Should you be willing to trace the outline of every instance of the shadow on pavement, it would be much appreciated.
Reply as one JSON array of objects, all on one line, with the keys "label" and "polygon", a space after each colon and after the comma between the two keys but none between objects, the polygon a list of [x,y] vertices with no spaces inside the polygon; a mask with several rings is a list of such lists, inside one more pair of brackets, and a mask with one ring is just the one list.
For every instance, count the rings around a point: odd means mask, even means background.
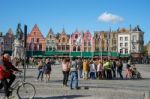
[{"label": "shadow on pavement", "polygon": [[45,97],[36,97],[33,99],[70,99],[82,97],[89,97],[89,95],[67,95],[65,96],[57,96]]}]

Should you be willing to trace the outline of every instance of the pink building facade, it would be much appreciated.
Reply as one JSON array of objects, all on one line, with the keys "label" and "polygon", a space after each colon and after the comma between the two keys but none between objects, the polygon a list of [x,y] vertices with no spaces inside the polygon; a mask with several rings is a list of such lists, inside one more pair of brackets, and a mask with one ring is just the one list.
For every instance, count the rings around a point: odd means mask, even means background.
[{"label": "pink building facade", "polygon": [[84,34],[82,42],[82,48],[83,52],[93,52],[94,51],[93,46],[94,43],[93,40],[92,34],[88,31],[87,30]]},{"label": "pink building facade", "polygon": [[78,52],[82,51],[82,38],[83,34],[77,30],[73,33],[72,34],[70,39],[71,41],[70,47],[71,49],[70,48],[71,52]]}]

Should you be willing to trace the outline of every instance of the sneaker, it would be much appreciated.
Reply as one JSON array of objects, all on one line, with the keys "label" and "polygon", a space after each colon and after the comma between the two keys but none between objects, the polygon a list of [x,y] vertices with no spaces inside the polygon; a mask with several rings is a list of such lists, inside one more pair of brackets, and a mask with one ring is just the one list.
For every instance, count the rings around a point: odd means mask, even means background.
[{"label": "sneaker", "polygon": [[35,79],[36,82],[39,80]]}]

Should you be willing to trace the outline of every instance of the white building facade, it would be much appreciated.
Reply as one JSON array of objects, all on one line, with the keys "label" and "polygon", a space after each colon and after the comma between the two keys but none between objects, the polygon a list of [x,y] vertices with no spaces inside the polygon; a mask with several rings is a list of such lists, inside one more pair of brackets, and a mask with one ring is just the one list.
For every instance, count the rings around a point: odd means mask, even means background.
[{"label": "white building facade", "polygon": [[118,33],[118,52],[121,54],[130,54],[130,49],[131,51],[130,46],[130,34],[128,33],[123,32],[125,33]]},{"label": "white building facade", "polygon": [[132,30],[130,31],[131,37],[131,53],[142,53],[143,52],[144,44],[144,33],[139,27],[138,25],[137,27],[136,27]]}]

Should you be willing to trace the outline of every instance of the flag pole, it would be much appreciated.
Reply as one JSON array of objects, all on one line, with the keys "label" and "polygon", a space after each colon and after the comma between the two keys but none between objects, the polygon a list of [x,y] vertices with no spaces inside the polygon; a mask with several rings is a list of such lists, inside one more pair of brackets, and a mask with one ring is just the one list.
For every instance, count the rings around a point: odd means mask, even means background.
[{"label": "flag pole", "polygon": [[71,37],[71,33],[70,36],[70,51],[69,56],[71,61],[71,41],[72,43],[71,39],[72,41]]}]

